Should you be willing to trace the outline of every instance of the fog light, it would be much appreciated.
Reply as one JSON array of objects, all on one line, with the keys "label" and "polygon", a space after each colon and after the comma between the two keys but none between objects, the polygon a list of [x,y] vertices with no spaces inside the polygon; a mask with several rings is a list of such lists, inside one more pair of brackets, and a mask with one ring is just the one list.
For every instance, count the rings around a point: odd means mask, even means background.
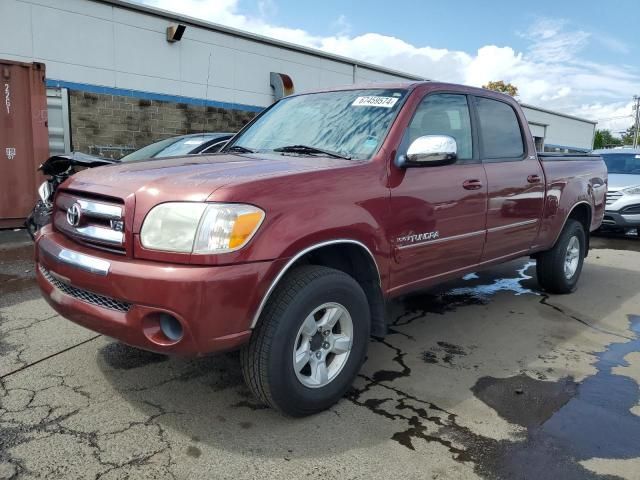
[{"label": "fog light", "polygon": [[160,316],[160,328],[163,334],[170,340],[174,342],[178,341],[182,338],[183,334],[183,330],[182,326],[178,320],[174,317],[166,313],[162,313]]}]

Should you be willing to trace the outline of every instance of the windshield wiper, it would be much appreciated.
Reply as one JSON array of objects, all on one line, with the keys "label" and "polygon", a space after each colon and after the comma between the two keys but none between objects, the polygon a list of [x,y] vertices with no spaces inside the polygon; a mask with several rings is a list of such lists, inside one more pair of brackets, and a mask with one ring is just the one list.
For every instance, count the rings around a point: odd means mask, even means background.
[{"label": "windshield wiper", "polygon": [[239,145],[234,145],[224,150],[225,151],[231,152],[246,153],[257,153],[253,150]]},{"label": "windshield wiper", "polygon": [[278,152],[288,153],[317,154],[321,154],[336,158],[351,160],[351,157],[346,155],[340,154],[332,151],[321,149],[315,147],[304,145],[290,145],[273,149],[273,151]]}]

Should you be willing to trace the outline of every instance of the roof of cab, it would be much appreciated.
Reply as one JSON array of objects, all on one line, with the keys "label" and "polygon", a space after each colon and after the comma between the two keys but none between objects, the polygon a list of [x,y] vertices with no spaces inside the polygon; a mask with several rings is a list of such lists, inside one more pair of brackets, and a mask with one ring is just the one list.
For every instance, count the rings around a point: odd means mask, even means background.
[{"label": "roof of cab", "polygon": [[479,94],[491,96],[504,97],[510,99],[514,99],[508,95],[486,89],[453,83],[439,82],[425,80],[423,81],[408,81],[376,82],[352,84],[302,92],[290,96],[316,93],[338,91],[360,90],[367,89],[404,89],[410,91],[420,86],[427,85],[436,89],[450,89],[459,92],[470,94]]}]

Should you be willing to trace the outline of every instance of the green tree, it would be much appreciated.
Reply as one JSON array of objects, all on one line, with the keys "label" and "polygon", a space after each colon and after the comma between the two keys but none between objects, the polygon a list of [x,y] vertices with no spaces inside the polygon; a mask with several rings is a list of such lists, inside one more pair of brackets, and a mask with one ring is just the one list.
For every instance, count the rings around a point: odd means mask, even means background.
[{"label": "green tree", "polygon": [[621,139],[621,143],[624,145],[633,145],[634,141],[634,136],[636,132],[635,126],[632,126],[627,129],[625,133],[623,133]]},{"label": "green tree", "polygon": [[623,143],[621,139],[614,137],[608,129],[599,129],[595,131],[594,142],[594,149],[600,149],[609,147],[622,145]]},{"label": "green tree", "polygon": [[514,85],[510,83],[506,83],[502,80],[497,81],[491,81],[486,84],[482,86],[482,88],[498,92],[507,94],[513,97],[517,96],[518,92],[518,88]]}]

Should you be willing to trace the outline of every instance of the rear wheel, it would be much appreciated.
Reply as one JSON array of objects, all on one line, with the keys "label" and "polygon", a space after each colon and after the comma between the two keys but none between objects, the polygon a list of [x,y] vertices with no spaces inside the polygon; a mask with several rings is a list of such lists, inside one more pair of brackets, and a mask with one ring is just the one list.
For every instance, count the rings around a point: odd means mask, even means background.
[{"label": "rear wheel", "polygon": [[543,289],[551,293],[563,294],[573,292],[576,288],[583,264],[586,245],[586,234],[581,223],[573,219],[569,219],[556,243],[553,248],[540,254],[537,258],[537,272],[538,282]]},{"label": "rear wheel", "polygon": [[320,266],[301,266],[286,275],[269,300],[248,345],[241,350],[241,359],[243,374],[248,385],[255,395],[265,403],[291,416],[304,416],[321,411],[331,406],[341,398],[352,383],[364,360],[367,348],[370,325],[370,315],[366,295],[358,283],[350,276],[340,271]]}]

